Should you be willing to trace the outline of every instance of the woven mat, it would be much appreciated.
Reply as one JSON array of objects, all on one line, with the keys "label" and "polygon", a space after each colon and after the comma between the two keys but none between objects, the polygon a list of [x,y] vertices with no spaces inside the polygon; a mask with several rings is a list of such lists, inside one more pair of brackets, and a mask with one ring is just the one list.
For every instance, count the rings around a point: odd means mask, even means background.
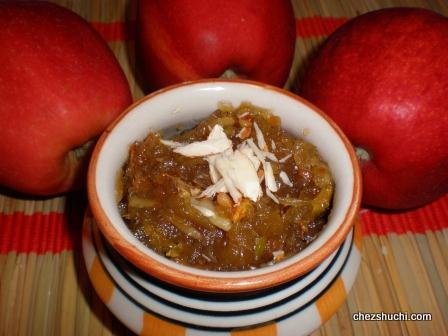
[{"label": "woven mat", "polygon": [[[83,262],[80,246],[81,225],[86,205],[86,193],[80,192],[60,197],[47,199],[26,199],[0,193],[0,335],[126,335],[131,334],[104,306],[90,285]],[[386,213],[364,210],[361,215],[363,251],[363,260],[356,282],[345,303],[332,318],[312,335],[447,335],[448,330],[448,195],[418,210],[402,213]],[[292,89],[306,67],[307,57],[328,35],[349,18],[378,8],[396,6],[412,6],[427,7],[448,16],[448,2],[444,0],[432,1],[370,1],[366,0],[330,1],[295,0],[297,44],[295,61],[287,87]],[[78,13],[89,21],[108,42],[126,72],[135,98],[143,96],[134,76],[135,63],[133,54],[135,26],[136,1],[116,0],[80,1],[62,0],[56,2]],[[409,321],[401,322],[354,321],[351,314],[358,312],[389,312],[432,313],[432,321],[422,322]]]}]

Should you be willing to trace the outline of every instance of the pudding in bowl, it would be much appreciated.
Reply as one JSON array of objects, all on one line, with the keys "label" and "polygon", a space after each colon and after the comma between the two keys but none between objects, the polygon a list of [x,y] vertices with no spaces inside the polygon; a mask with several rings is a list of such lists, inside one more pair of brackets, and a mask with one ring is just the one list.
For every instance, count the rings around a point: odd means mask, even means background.
[{"label": "pudding in bowl", "polygon": [[138,141],[130,146],[128,159],[119,174],[117,182],[117,195],[120,213],[134,235],[147,246],[176,262],[207,270],[234,271],[256,268],[276,263],[297,253],[314,240],[325,225],[331,207],[334,185],[328,166],[322,159],[313,145],[282,130],[280,118],[271,114],[268,110],[244,102],[237,107],[221,102],[213,114],[191,129],[185,130],[168,140],[163,138],[163,133],[152,132],[142,141]]},{"label": "pudding in bowl", "polygon": [[[281,284],[306,273],[315,267],[340,246],[354,224],[360,204],[360,174],[353,149],[339,128],[322,112],[304,100],[284,90],[248,81],[213,80],[181,84],[158,91],[137,102],[126,111],[105,131],[95,148],[89,169],[88,184],[89,199],[93,214],[103,235],[120,254],[148,274],[174,285],[200,291],[235,292],[258,290]],[[252,167],[257,165],[250,157],[255,157],[259,163],[258,168],[240,178],[226,176],[224,166],[234,159],[235,155],[243,155]],[[178,125],[200,125],[204,125],[200,134],[198,128],[167,138],[157,132]],[[222,151],[190,154],[215,137],[223,143],[230,141]],[[154,162],[141,170],[128,171],[130,150],[141,155],[134,162],[144,161],[142,153],[150,153],[145,160]],[[307,148],[312,161],[306,163],[300,162],[306,155],[284,152],[283,140],[295,144],[290,147]],[[196,176],[206,175],[201,182],[194,182],[194,175],[181,175],[188,165],[178,164],[184,160],[197,162]],[[283,231],[274,226],[287,221],[282,218],[294,205],[297,209]],[[232,242],[226,236],[243,223],[245,233]],[[255,172],[258,188],[253,182],[249,188],[236,181],[253,179]],[[306,165],[314,172],[306,184]],[[224,248],[219,251],[206,244],[211,241]],[[217,217],[212,220],[225,227],[209,226],[211,216]],[[202,226],[211,228],[208,233],[194,220],[203,221]],[[149,183],[150,187],[138,189],[138,183]],[[240,207],[247,210],[242,218],[238,218]],[[321,232],[306,236],[316,227],[320,227]],[[143,217],[137,213],[152,212],[156,215]],[[243,128],[251,126],[251,134],[247,137]],[[139,146],[146,143],[149,147],[138,153]],[[322,207],[311,205],[314,196]],[[177,173],[170,171],[171,165],[180,168]],[[140,173],[141,181],[135,181],[135,172]],[[290,190],[297,184],[301,185],[295,193]],[[300,213],[298,205],[308,201]],[[219,209],[222,204],[229,204],[229,209]],[[154,246],[142,239],[154,239]],[[243,254],[248,248],[251,252],[246,259]],[[271,126],[279,133],[272,136]],[[143,225],[144,218],[150,218],[149,223]],[[158,237],[165,229],[167,236]],[[129,201],[134,208],[129,211]],[[259,229],[264,226],[264,236]],[[263,157],[256,157],[259,150]],[[207,194],[214,187],[215,193]],[[240,161],[234,167],[242,167]],[[307,211],[315,216],[307,217]],[[183,234],[185,240],[177,240]],[[180,254],[184,248],[188,254]],[[124,184],[129,189],[121,189]],[[221,124],[214,119],[221,119]]]}]

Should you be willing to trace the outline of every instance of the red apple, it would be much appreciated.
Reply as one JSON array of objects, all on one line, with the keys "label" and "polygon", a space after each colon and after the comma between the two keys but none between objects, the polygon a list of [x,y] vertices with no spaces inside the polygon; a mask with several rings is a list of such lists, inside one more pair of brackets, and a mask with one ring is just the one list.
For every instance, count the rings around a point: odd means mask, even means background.
[{"label": "red apple", "polygon": [[85,160],[73,160],[75,149],[93,139],[126,107],[132,102],[128,83],[122,70],[108,46],[87,22],[67,9],[46,2],[0,2],[0,120],[1,130],[0,153],[0,185],[22,192],[44,195],[61,193],[71,189],[79,174],[79,168],[85,164]]},{"label": "red apple", "polygon": [[155,89],[179,82],[204,78],[216,78],[233,71],[239,77],[243,77],[279,86],[283,86],[287,80],[294,54],[295,36],[295,24],[293,8],[289,0],[229,0],[225,1],[193,0],[141,0],[138,17],[139,47],[141,58],[147,82]]},{"label": "red apple", "polygon": [[408,8],[394,8],[371,12],[351,20],[330,36],[311,63],[303,81],[300,94],[318,106],[338,123],[359,150],[364,181],[364,203],[378,207],[402,209],[420,206],[435,199],[448,191],[448,19],[429,10]]}]

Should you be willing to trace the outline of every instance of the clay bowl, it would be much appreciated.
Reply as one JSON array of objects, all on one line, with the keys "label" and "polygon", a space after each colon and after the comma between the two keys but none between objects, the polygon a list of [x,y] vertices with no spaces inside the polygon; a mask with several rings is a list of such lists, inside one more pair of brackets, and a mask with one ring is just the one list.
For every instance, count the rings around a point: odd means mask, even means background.
[{"label": "clay bowl", "polygon": [[[144,272],[169,284],[197,291],[231,293],[257,291],[273,287],[287,282],[307,273],[316,267],[341,245],[351,230],[357,218],[361,197],[361,180],[355,152],[346,137],[334,122],[320,110],[305,100],[283,89],[245,80],[204,80],[171,86],[153,93],[134,103],[102,134],[94,150],[88,173],[88,192],[90,207],[100,230],[114,249],[125,258]],[[252,270],[229,272],[206,271],[179,264],[156,253],[141,243],[133,236],[120,216],[115,199],[116,174],[127,158],[129,145],[135,141],[144,139],[149,130],[166,129],[177,124],[190,124],[208,117],[221,101],[229,101],[235,106],[244,101],[248,101],[255,105],[271,109],[273,114],[281,118],[283,128],[297,136],[303,137],[317,147],[321,155],[329,165],[335,181],[335,193],[332,209],[326,226],[317,238],[301,252],[276,264]]]}]

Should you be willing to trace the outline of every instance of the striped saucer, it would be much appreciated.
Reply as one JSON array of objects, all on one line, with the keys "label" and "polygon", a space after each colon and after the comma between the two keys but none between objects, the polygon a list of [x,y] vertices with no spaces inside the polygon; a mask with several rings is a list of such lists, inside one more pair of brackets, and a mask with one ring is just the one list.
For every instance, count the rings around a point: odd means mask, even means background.
[{"label": "striped saucer", "polygon": [[243,335],[247,333],[254,336],[271,335],[296,335],[307,334],[317,328],[332,316],[343,302],[355,279],[360,262],[360,229],[358,224],[339,249],[313,271],[284,285],[248,296],[203,294],[183,290],[160,282],[140,272],[122,258],[105,242],[91,217],[86,215],[83,231],[83,252],[90,279],[100,297],[116,317],[137,334],[146,335]]}]

